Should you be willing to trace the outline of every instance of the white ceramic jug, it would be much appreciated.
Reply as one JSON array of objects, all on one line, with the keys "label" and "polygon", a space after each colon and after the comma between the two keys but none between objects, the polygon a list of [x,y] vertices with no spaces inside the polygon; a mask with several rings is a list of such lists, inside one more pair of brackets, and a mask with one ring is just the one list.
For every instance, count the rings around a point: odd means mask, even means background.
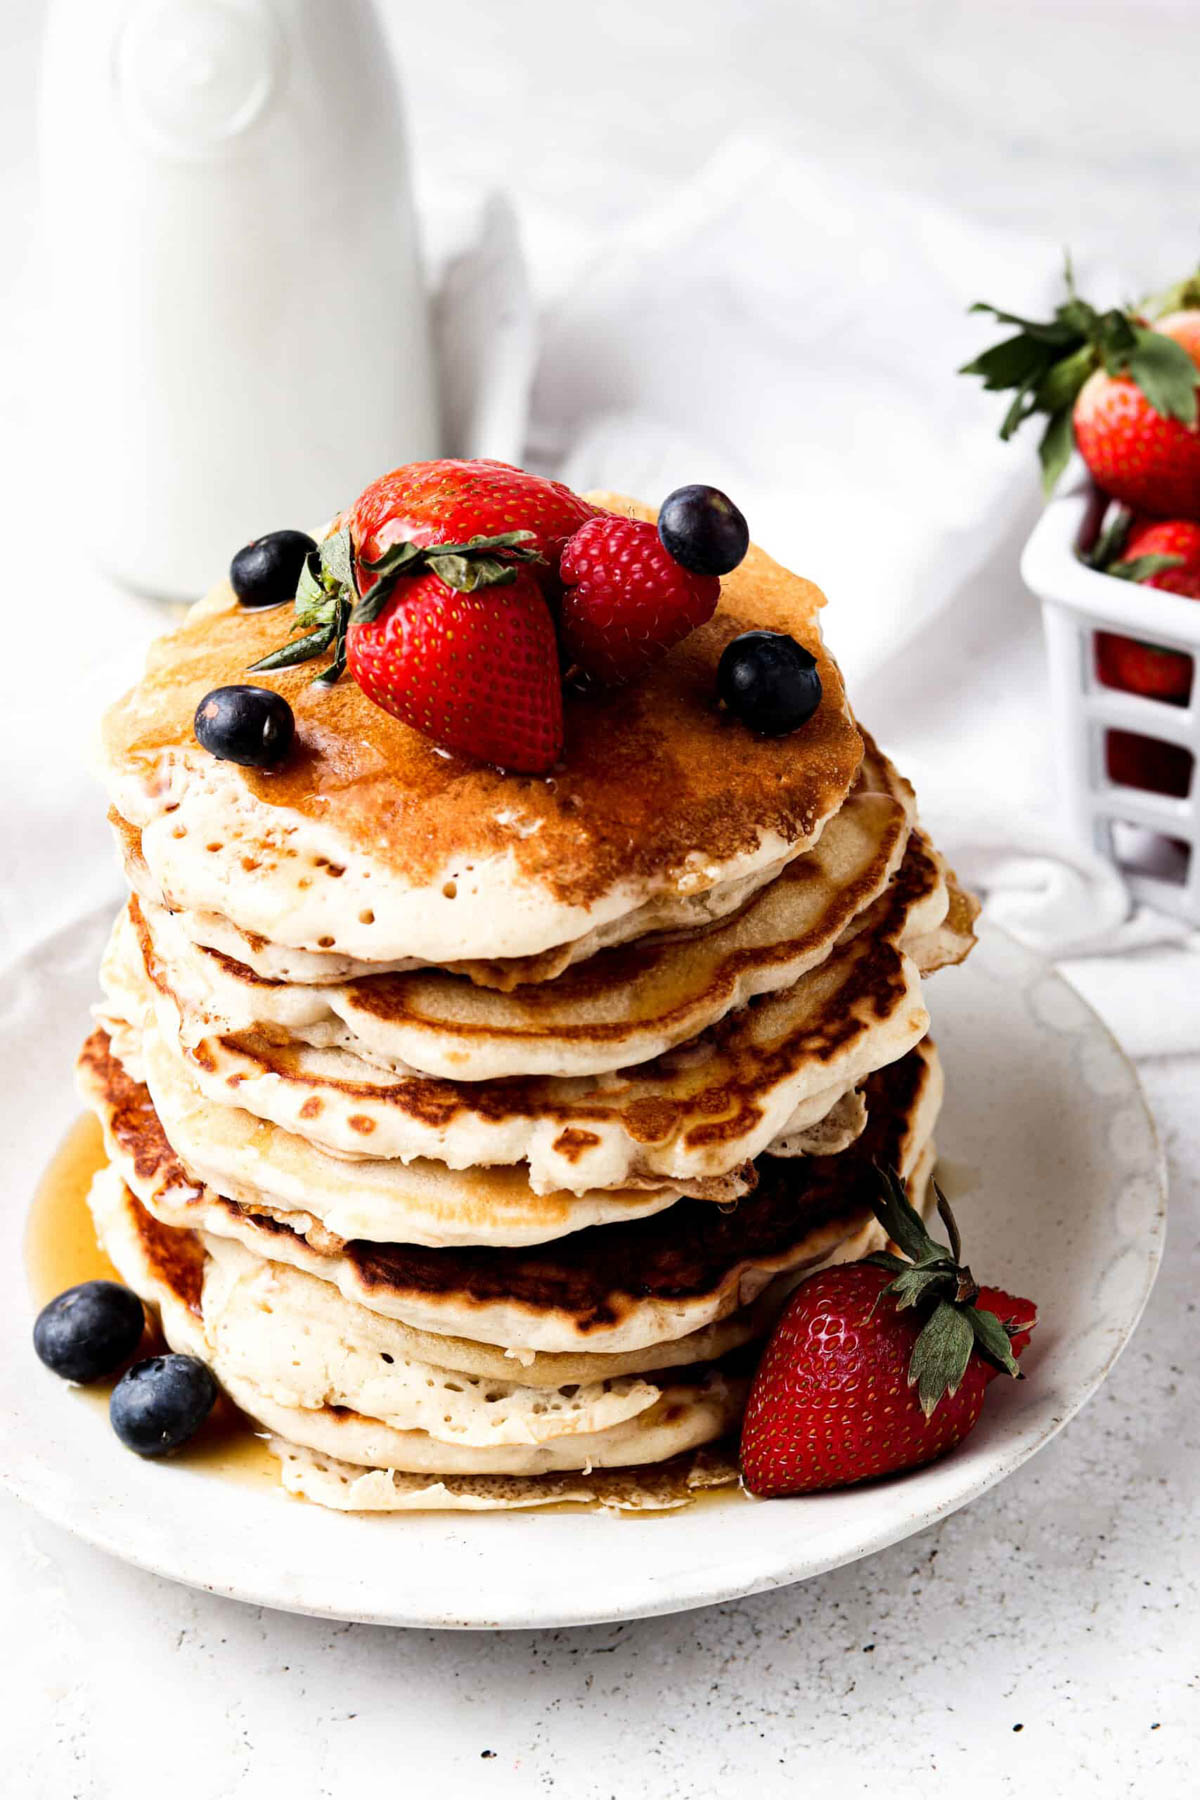
[{"label": "white ceramic jug", "polygon": [[45,47],[41,121],[48,290],[45,382],[72,526],[102,568],[133,587],[174,598],[201,593],[248,538],[281,527],[313,528],[388,466],[438,453],[438,423],[425,294],[420,275],[400,104],[389,53],[368,0],[52,0]]}]

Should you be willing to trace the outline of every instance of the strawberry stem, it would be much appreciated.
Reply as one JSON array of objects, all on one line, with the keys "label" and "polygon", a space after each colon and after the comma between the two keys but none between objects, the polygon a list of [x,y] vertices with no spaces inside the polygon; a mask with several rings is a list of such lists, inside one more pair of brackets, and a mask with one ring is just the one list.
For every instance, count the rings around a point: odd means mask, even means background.
[{"label": "strawberry stem", "polygon": [[933,1185],[937,1203],[937,1210],[946,1226],[950,1241],[951,1258],[956,1263],[961,1262],[961,1237],[948,1200],[935,1179]]},{"label": "strawberry stem", "polygon": [[332,687],[345,671],[348,626],[375,621],[389,601],[399,579],[432,571],[449,587],[466,594],[483,587],[510,585],[516,578],[517,564],[544,561],[539,551],[528,544],[535,534],[524,529],[493,536],[476,536],[462,543],[419,545],[407,539],[390,546],[374,561],[362,559],[361,568],[377,579],[365,595],[361,594],[351,533],[348,525],[325,539],[304,563],[295,599],[292,640],[251,665],[250,672],[268,672],[316,659],[333,646],[332,662],[314,678],[314,685]]},{"label": "strawberry stem", "polygon": [[895,1278],[879,1291],[876,1306],[887,1296],[898,1310],[916,1306],[928,1314],[914,1345],[908,1371],[909,1386],[916,1386],[925,1417],[929,1418],[942,1398],[956,1392],[975,1349],[1014,1377],[1020,1374],[1010,1347],[1007,1328],[994,1312],[974,1306],[980,1290],[969,1269],[961,1260],[961,1238],[950,1204],[936,1180],[933,1185],[938,1213],[946,1227],[950,1245],[939,1244],[931,1235],[909,1198],[905,1182],[896,1170],[876,1169],[880,1186],[871,1203],[877,1219],[910,1261],[883,1250],[864,1259],[869,1264],[887,1270]]}]

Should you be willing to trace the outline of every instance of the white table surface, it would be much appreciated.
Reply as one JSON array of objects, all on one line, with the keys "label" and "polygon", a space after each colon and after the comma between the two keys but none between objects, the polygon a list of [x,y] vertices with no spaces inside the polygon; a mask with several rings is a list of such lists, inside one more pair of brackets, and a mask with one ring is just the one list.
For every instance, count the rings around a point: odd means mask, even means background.
[{"label": "white table surface", "polygon": [[[0,1499],[0,1792],[20,1800],[109,1800],[154,1783],[179,1800],[303,1799],[390,1790],[517,1796],[885,1794],[906,1798],[968,1783],[977,1796],[1173,1796],[1191,1790],[1200,1735],[1200,1599],[1196,1571],[1200,1459],[1195,1352],[1200,1224],[1200,1057],[1144,1060],[1140,1069],[1171,1156],[1172,1218],[1165,1266],[1144,1324],[1106,1389],[1041,1457],[965,1512],[893,1550],[790,1591],[679,1617],[609,1628],[485,1637],[332,1626],[223,1603],[120,1566]],[[877,168],[985,219],[1103,251],[1119,228],[1132,265],[1165,274],[1193,248],[1200,119],[1194,104],[1194,60],[1180,46],[1191,0],[1010,0],[1010,4],[823,0],[613,0],[600,12],[550,0],[414,7],[386,6],[404,56],[416,149],[430,193],[507,182],[528,220],[556,226],[562,266],[536,270],[544,291],[564,277],[588,232],[664,195],[745,119],[864,173]],[[13,852],[0,892],[0,953],[7,956],[78,910],[110,880],[98,794],[93,832],[75,826],[81,760],[95,714],[155,622],[154,608],[117,595],[68,559],[57,576],[56,700],[48,701],[39,661],[10,648],[0,725],[0,811]],[[1034,613],[1004,558],[987,575],[997,623],[977,633],[958,688],[931,645],[917,646],[867,710],[888,746],[920,768],[935,811],[940,746],[953,728],[956,766],[1008,736],[1033,808],[1044,762],[1042,674]],[[8,528],[42,517],[54,470],[28,465],[22,434],[36,400],[19,352],[35,300],[19,258],[0,271],[0,319],[11,354],[0,368],[0,473]],[[30,98],[39,3],[9,0],[0,16],[7,99],[0,120],[9,244],[31,219]],[[444,69],[463,65],[465,104],[447,124]]]}]

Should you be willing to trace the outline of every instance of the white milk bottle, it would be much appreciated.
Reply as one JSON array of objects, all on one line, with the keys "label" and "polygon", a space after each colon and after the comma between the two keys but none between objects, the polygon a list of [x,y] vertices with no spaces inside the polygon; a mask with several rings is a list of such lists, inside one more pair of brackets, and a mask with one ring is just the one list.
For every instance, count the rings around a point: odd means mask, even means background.
[{"label": "white milk bottle", "polygon": [[421,281],[399,97],[390,56],[369,0],[52,0],[44,55],[41,138],[49,298],[43,383],[72,527],[99,566],[133,588],[180,599],[202,592],[246,540],[276,528],[314,528],[384,469],[437,453],[439,431],[425,292]]}]

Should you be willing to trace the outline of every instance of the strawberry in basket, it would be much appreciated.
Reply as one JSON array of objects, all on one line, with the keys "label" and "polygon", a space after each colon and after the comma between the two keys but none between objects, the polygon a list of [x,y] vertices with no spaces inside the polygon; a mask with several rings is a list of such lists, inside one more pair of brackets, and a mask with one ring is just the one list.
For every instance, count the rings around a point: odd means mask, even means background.
[{"label": "strawberry in basket", "polygon": [[1016,330],[959,371],[980,377],[986,389],[1014,394],[1000,431],[1006,440],[1035,414],[1046,420],[1039,449],[1046,492],[1050,493],[1076,447],[1101,490],[1134,510],[1160,518],[1200,520],[1200,272],[1159,298],[1155,319],[1141,309],[1114,308],[1101,312],[1076,293],[1069,262],[1066,269],[1067,296],[1049,321],[1031,321],[979,302],[973,310],[988,312]]}]

